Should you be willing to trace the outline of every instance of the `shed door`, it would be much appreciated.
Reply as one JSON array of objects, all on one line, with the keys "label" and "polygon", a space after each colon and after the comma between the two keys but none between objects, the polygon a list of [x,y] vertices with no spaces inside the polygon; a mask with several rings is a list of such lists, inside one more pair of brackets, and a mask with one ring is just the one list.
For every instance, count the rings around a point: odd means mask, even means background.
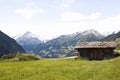
[{"label": "shed door", "polygon": [[90,51],[90,57],[88,57],[92,60],[99,60],[103,59],[103,53],[101,49],[94,49]]},{"label": "shed door", "polygon": [[95,50],[91,50],[90,55],[90,59],[92,60],[96,60],[97,58],[97,51]]},{"label": "shed door", "polygon": [[102,50],[103,49],[98,50],[97,56],[98,55],[97,59],[100,60],[102,60],[104,58],[104,54]]}]

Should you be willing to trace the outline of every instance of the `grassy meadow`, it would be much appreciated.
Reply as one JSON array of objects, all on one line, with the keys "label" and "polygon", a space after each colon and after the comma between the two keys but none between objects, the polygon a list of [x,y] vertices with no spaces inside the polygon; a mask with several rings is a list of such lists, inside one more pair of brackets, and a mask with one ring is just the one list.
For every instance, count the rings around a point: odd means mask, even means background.
[{"label": "grassy meadow", "polygon": [[120,80],[120,57],[115,58],[107,60],[95,61],[84,60],[66,59],[42,59],[34,61],[0,61],[0,80]]}]

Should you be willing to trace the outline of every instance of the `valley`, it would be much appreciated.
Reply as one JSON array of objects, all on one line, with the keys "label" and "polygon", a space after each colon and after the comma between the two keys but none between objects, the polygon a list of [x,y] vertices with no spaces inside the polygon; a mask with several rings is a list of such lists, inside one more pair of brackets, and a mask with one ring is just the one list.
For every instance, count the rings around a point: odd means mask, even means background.
[{"label": "valley", "polygon": [[74,45],[75,46],[77,42],[88,41],[98,41],[103,38],[104,38],[104,36],[98,32],[94,30],[88,30],[86,31],[73,33],[73,34],[66,35],[62,35],[58,37],[53,39],[46,42],[43,41],[38,39],[38,38],[32,35],[35,35],[29,32],[27,32],[20,37],[15,40],[19,43],[17,44],[19,44],[27,51],[25,52],[36,54],[34,55],[39,55],[41,57],[47,58],[51,58],[66,57],[73,56],[77,55],[75,53]]}]

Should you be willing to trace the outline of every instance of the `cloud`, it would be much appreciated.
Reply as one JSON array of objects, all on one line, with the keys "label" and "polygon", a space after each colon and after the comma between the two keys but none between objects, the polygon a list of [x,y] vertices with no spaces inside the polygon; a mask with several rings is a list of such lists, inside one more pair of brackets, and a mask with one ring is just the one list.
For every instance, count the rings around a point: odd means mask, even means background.
[{"label": "cloud", "polygon": [[20,14],[22,16],[26,18],[30,18],[34,15],[36,14],[40,14],[44,13],[44,10],[42,9],[29,9],[25,8],[23,9],[18,9],[14,11],[16,14]]},{"label": "cloud", "polygon": [[31,3],[27,3],[26,6],[33,6],[37,3],[33,2],[29,2]]},{"label": "cloud", "polygon": [[73,4],[75,0],[61,0],[60,7],[61,10],[64,11],[65,11],[70,9],[72,4]]},{"label": "cloud", "polygon": [[[25,33],[26,31],[30,31],[38,35],[42,35],[43,39],[51,39],[56,37],[60,35],[69,34],[81,31],[93,29],[98,31],[99,32],[104,34],[108,33],[112,33],[114,31],[120,31],[120,14],[112,17],[104,18],[106,19],[95,20],[88,23],[89,22],[67,22],[53,23],[49,23],[43,24],[45,23],[41,24],[43,23],[34,23],[36,24],[32,23],[26,24],[27,23],[23,24],[11,23],[12,24],[8,23],[7,26],[5,23],[5,25],[0,23],[0,28],[1,30],[9,35],[13,36],[12,37],[19,34]],[[12,30],[14,29],[17,31]]]},{"label": "cloud", "polygon": [[33,2],[25,2],[25,7],[24,8],[20,8],[15,10],[14,13],[18,14],[26,18],[31,18],[35,15],[37,14],[41,14],[45,12],[42,8],[38,8],[36,5],[36,2],[32,1]]},{"label": "cloud", "polygon": [[61,20],[64,21],[74,21],[87,20],[95,20],[101,17],[101,13],[97,12],[93,13],[89,15],[82,14],[77,12],[63,12],[61,15]]},{"label": "cloud", "polygon": [[94,29],[101,33],[106,34],[108,34],[109,32],[109,34],[115,31],[120,31],[120,13],[119,15],[108,17],[103,19],[97,20],[92,21],[88,23],[86,21],[85,24],[87,25],[84,25],[84,29]]},{"label": "cloud", "polygon": [[101,17],[101,13],[97,12],[94,13],[88,16],[88,19],[94,20],[100,18]]}]

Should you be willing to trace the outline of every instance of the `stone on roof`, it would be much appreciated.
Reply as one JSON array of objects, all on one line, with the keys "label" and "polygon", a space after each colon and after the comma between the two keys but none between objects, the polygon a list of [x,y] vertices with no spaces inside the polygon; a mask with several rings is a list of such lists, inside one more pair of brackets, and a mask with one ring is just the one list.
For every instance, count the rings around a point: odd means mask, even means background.
[{"label": "stone on roof", "polygon": [[77,48],[115,48],[117,45],[117,43],[112,41],[109,42],[105,41],[101,42],[103,41],[98,41],[100,42],[78,42],[76,46],[74,47]]}]

